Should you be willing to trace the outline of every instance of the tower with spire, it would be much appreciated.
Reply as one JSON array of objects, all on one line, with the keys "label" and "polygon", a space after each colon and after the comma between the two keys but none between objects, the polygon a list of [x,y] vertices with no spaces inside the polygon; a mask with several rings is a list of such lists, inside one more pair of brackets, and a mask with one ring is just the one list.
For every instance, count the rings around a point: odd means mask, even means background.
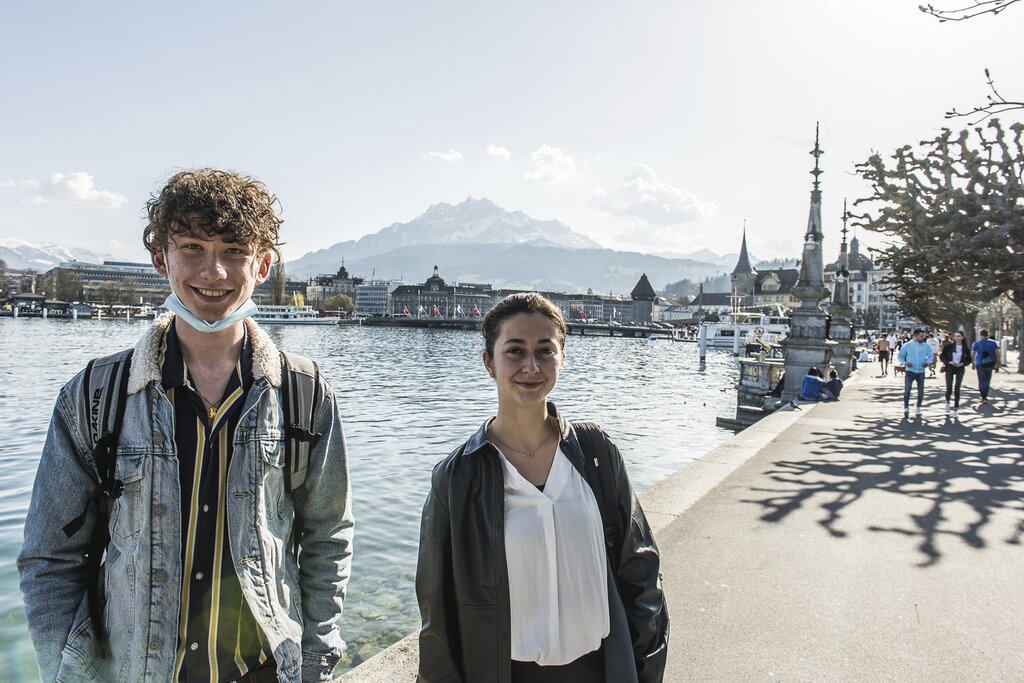
[{"label": "tower with spire", "polygon": [[827,338],[827,315],[820,305],[829,295],[829,290],[824,284],[824,267],[822,249],[823,232],[822,228],[820,176],[823,172],[820,168],[820,158],[824,152],[820,146],[820,128],[816,125],[815,147],[810,153],[814,157],[813,180],[809,215],[800,265],[799,279],[792,292],[800,301],[800,305],[791,311],[789,335],[781,342],[784,351],[786,372],[782,398],[787,401],[799,397],[803,377],[812,365],[825,373],[831,361],[836,342]]},{"label": "tower with spire", "polygon": [[747,250],[746,237],[746,221],[744,221],[743,235],[740,253],[737,263],[731,275],[732,301],[734,308],[741,309],[754,306],[755,298],[755,289],[757,274],[751,265]]},{"label": "tower with spire", "polygon": [[853,372],[854,348],[853,335],[854,331],[853,318],[854,310],[850,303],[849,287],[850,275],[850,265],[847,247],[848,220],[849,215],[845,198],[842,219],[842,240],[829,309],[831,318],[830,337],[837,342],[833,358],[834,365],[840,378],[845,380]]}]

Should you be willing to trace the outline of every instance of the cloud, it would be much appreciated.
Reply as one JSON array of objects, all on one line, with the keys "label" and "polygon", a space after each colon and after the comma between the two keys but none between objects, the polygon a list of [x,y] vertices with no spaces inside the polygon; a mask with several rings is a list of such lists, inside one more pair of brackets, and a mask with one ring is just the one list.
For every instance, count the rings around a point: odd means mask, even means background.
[{"label": "cloud", "polygon": [[633,167],[620,186],[611,193],[599,188],[593,191],[587,201],[588,205],[596,211],[615,216],[637,219],[651,225],[668,226],[711,219],[717,214],[717,206],[709,202],[701,202],[697,197],[685,190],[661,182],[652,169],[644,164],[638,164]]},{"label": "cloud", "polygon": [[452,149],[446,152],[429,151],[421,156],[425,160],[439,160],[449,163],[453,163],[462,159],[462,154],[458,150]]},{"label": "cloud", "polygon": [[511,152],[506,147],[489,144],[485,149],[485,151],[488,155],[507,160],[511,158]]},{"label": "cloud", "polygon": [[95,189],[92,175],[81,171],[77,171],[66,174],[57,172],[51,175],[48,181],[42,182],[36,180],[0,181],[0,187],[17,187],[29,193],[28,203],[43,204],[52,201],[60,201],[104,208],[119,208],[128,200],[124,195],[114,192]]},{"label": "cloud", "polygon": [[523,176],[526,181],[550,184],[567,182],[577,177],[575,160],[569,155],[560,149],[546,145],[542,145],[530,155],[534,165],[534,169]]}]

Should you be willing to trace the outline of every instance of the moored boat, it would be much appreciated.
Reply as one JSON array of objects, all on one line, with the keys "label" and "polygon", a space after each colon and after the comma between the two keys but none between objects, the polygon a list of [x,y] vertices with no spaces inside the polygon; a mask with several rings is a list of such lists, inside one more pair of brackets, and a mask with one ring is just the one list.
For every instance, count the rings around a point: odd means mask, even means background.
[{"label": "moored boat", "polygon": [[316,310],[312,306],[282,305],[259,305],[259,312],[252,317],[258,324],[286,324],[309,325],[335,325],[339,322],[337,318],[328,318],[320,317]]}]

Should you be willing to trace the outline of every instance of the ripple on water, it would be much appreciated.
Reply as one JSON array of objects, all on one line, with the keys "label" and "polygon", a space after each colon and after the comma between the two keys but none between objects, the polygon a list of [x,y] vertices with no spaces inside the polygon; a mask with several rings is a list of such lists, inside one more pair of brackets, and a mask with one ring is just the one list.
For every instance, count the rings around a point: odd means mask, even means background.
[{"label": "ripple on water", "polygon": [[[315,358],[332,383],[339,401],[349,453],[357,531],[353,569],[342,627],[352,655],[349,664],[357,664],[419,626],[414,583],[419,518],[433,465],[472,434],[496,407],[494,388],[481,363],[482,338],[468,332],[339,326],[335,327],[274,327],[267,330],[279,346]],[[727,353],[709,353],[705,369],[699,368],[696,346],[659,340],[573,337],[568,340],[567,363],[552,398],[568,418],[598,421],[620,445],[635,487],[642,491],[732,436],[714,426],[716,415],[731,415],[735,408],[733,388],[738,376],[737,362]],[[90,358],[133,345],[147,323],[115,321],[0,320],[0,564],[0,634],[14,680],[35,680],[34,660],[24,625],[15,563],[36,466],[58,388],[83,368]]]}]

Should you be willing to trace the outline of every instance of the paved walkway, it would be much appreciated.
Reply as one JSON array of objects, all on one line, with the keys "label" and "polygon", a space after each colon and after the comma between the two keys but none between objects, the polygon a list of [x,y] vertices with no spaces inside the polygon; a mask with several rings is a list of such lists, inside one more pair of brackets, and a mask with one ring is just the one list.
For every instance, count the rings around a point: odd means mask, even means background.
[{"label": "paved walkway", "polygon": [[975,377],[968,373],[960,423],[944,418],[942,377],[927,382],[923,418],[902,419],[902,379],[870,377],[878,368],[871,363],[848,386],[840,402],[814,406],[685,512],[660,529],[657,537],[665,559],[664,578],[674,622],[668,681],[1024,681],[1024,376],[996,373],[990,404],[978,407]]},{"label": "paved walkway", "polygon": [[[975,376],[966,375],[960,422],[948,421],[944,415],[942,378],[927,381],[924,416],[902,419],[902,379],[872,377],[879,366],[869,363],[848,384],[841,401],[773,414],[640,496],[663,554],[665,586],[674,622],[666,682],[815,681],[1024,681],[1024,375],[996,373],[991,404],[978,408]],[[416,641],[412,635],[343,677],[343,682],[385,683],[415,679]]]}]

